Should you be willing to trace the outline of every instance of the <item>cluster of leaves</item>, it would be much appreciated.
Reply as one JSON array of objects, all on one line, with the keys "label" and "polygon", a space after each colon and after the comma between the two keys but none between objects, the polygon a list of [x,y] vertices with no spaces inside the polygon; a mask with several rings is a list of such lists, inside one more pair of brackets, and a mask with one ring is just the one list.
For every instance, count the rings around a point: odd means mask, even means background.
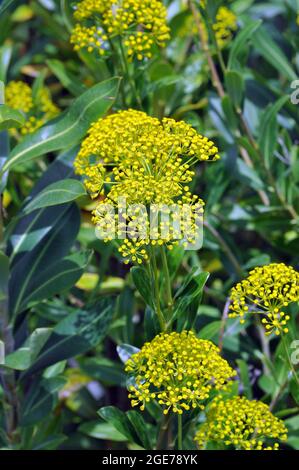
[{"label": "cluster of leaves", "polygon": [[[201,12],[200,2],[166,1],[171,38],[166,47],[143,62],[133,60],[124,71],[111,55],[104,57],[83,50],[75,52],[69,40],[73,25],[72,2],[64,0],[32,0],[28,2],[5,0],[0,4],[0,80],[5,84],[17,79],[29,83],[36,92],[46,84],[62,113],[32,133],[20,138],[10,131],[24,125],[25,114],[4,104],[4,86],[0,90],[0,188],[2,195],[0,211],[0,347],[1,377],[0,444],[1,448],[32,449],[155,448],[161,422],[159,405],[147,407],[144,413],[132,410],[128,400],[123,362],[160,331],[154,313],[151,283],[144,268],[125,266],[114,242],[106,244],[96,238],[90,215],[92,205],[83,185],[73,172],[73,161],[91,123],[103,116],[111,109],[138,108],[141,103],[147,114],[183,119],[218,144],[222,159],[215,165],[201,167],[191,190],[206,201],[203,249],[185,252],[180,246],[166,254],[174,290],[174,310],[177,330],[196,328],[201,338],[213,341],[237,370],[241,391],[236,384],[231,393],[258,399],[270,404],[275,415],[284,419],[289,431],[286,448],[299,449],[299,392],[289,368],[280,338],[266,337],[250,319],[241,325],[237,319],[227,319],[229,290],[253,267],[277,261],[298,267],[299,163],[298,137],[299,109],[289,98],[299,71],[297,1],[234,0],[230,5],[238,20],[238,29],[222,51],[207,37],[207,50],[201,46],[195,11]],[[287,309],[291,317],[287,339],[289,350],[298,336],[298,307],[294,304]],[[185,448],[194,448],[195,417],[191,412],[184,419]],[[221,1],[208,1],[206,13],[212,18]],[[163,275],[160,279],[161,298],[165,289]]]}]

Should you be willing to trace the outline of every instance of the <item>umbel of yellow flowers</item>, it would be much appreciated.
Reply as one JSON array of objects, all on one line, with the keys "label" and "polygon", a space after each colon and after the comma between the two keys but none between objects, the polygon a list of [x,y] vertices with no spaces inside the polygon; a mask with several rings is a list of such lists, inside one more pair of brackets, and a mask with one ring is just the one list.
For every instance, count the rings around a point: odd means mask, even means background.
[{"label": "umbel of yellow flowers", "polygon": [[242,324],[245,320],[246,316],[254,314],[261,316],[261,320],[266,330],[266,334],[270,334],[273,332],[277,335],[288,332],[286,325],[290,317],[282,310],[291,303],[299,301],[299,274],[293,267],[280,263],[273,263],[268,265],[257,267],[250,272],[248,277],[239,283],[232,289],[230,297],[231,298],[230,315],[231,318],[239,317]]},{"label": "umbel of yellow flowers", "polygon": [[129,109],[108,116],[100,119],[91,126],[74,163],[76,172],[84,177],[85,185],[90,194],[95,197],[102,191],[104,182],[111,182],[116,183],[108,194],[108,198],[112,201],[116,201],[117,197],[125,195],[129,203],[171,203],[174,197],[180,196],[185,192],[184,187],[191,182],[194,173],[190,168],[198,161],[216,160],[219,158],[217,146],[207,138],[197,133],[195,129],[183,121],[178,122],[172,119],[165,118],[161,121],[137,110]]},{"label": "umbel of yellow flowers", "polygon": [[[186,123],[167,118],[161,120],[149,116],[143,112],[130,109],[110,115],[94,123],[89,130],[74,163],[76,172],[83,176],[85,185],[92,197],[103,196],[93,214],[93,221],[100,230],[114,224],[114,216],[102,213],[101,208],[108,203],[118,207],[119,198],[125,198],[128,205],[139,204],[148,205],[165,205],[170,206],[174,203],[181,207],[189,206],[193,215],[190,228],[181,226],[189,242],[193,244],[195,232],[196,217],[202,217],[204,202],[196,195],[191,194],[188,184],[192,181],[194,174],[192,167],[197,161],[211,161],[219,159],[218,150],[214,143]],[[150,240],[148,236],[127,238],[119,249],[126,262],[132,261],[138,263],[148,259],[147,247],[151,244],[166,244],[170,249],[177,240],[177,235],[173,231],[170,222],[165,235],[160,235],[161,230]],[[135,213],[130,215],[120,229],[130,231],[136,228],[147,228],[147,222],[137,208]],[[111,239],[108,235],[106,241]]]},{"label": "umbel of yellow flowers", "polygon": [[135,57],[139,60],[151,57],[154,45],[161,47],[165,47],[165,43],[169,38],[169,29],[166,23],[166,10],[163,4],[160,0],[83,0],[77,3],[77,7],[74,14],[74,18],[77,22],[72,32],[71,41],[74,45],[75,50],[79,50],[85,48],[90,52],[97,50],[101,56],[111,50],[111,44],[115,39],[119,39],[124,47],[129,60]]},{"label": "umbel of yellow flowers", "polygon": [[[220,6],[218,10],[216,15],[215,20],[212,25],[212,27],[214,32],[218,47],[222,49],[229,43],[232,38],[233,34],[237,29],[237,18],[235,14],[229,9],[225,6]],[[207,40],[208,38],[208,32],[203,22],[204,32]]]},{"label": "umbel of yellow flowers", "polygon": [[[287,430],[282,420],[275,417],[271,412],[268,405],[255,400],[251,401],[244,397],[237,396],[230,399],[225,400],[221,397],[217,397],[210,405],[207,412],[206,421],[200,428],[195,437],[195,440],[200,448],[204,448],[208,441],[227,446],[232,446],[238,450],[278,450],[279,446],[277,440],[284,441],[287,439]],[[266,443],[270,440],[270,444]]]},{"label": "umbel of yellow flowers", "polygon": [[10,81],[5,89],[5,100],[7,105],[24,113],[27,119],[24,125],[21,129],[21,134],[24,135],[33,132],[44,124],[50,119],[54,118],[60,111],[58,107],[53,102],[48,88],[44,87],[40,88],[35,96],[29,85],[22,81]]},{"label": "umbel of yellow flowers", "polygon": [[184,331],[180,333],[174,332],[169,334],[163,333],[155,337],[151,342],[145,343],[141,350],[135,354],[126,362],[125,370],[134,378],[135,384],[129,387],[129,396],[133,407],[138,405],[142,411],[148,402],[155,399],[163,408],[165,415],[171,410],[175,413],[181,414],[185,411],[196,408],[203,409],[213,390],[225,390],[236,373],[229,365],[227,361],[220,356],[218,348],[210,341],[198,339],[192,331]]}]

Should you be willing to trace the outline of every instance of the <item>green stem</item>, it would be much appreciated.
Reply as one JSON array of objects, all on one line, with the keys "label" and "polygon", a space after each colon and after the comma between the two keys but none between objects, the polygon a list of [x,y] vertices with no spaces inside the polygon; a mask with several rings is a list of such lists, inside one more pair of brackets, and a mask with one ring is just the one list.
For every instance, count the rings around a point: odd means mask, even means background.
[{"label": "green stem", "polygon": [[150,255],[153,273],[155,301],[156,307],[156,311],[160,326],[161,330],[161,331],[165,331],[166,329],[165,319],[161,310],[160,302],[159,281],[158,270],[157,266],[155,253],[153,248],[151,245],[150,250]]},{"label": "green stem", "polygon": [[132,91],[133,97],[135,97],[135,99],[140,109],[142,109],[142,103],[136,87],[135,81],[131,76],[128,65],[127,60],[123,46],[121,39],[119,42],[122,60],[123,65],[124,69],[126,75]]},{"label": "green stem", "polygon": [[166,290],[166,297],[168,316],[168,321],[172,320],[171,319],[173,304],[172,291],[171,286],[171,282],[168,265],[165,247],[161,247],[161,254],[163,270],[165,280]]},{"label": "green stem", "polygon": [[178,450],[183,450],[182,439],[182,415],[180,414],[178,414],[178,433],[177,438]]}]

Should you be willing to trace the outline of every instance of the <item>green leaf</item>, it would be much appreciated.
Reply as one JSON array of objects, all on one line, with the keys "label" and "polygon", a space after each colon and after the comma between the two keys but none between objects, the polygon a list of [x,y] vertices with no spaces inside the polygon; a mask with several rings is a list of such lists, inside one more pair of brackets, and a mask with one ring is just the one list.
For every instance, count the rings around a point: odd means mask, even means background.
[{"label": "green leaf", "polygon": [[93,358],[87,358],[83,360],[80,364],[81,370],[91,377],[105,384],[125,386],[126,382],[126,375],[123,368],[122,364],[118,362],[111,360],[107,358],[100,358],[97,357]]},{"label": "green leaf", "polygon": [[47,342],[36,359],[33,365],[26,371],[26,375],[34,373],[55,363],[83,353],[97,346],[105,336],[110,325],[115,307],[115,299],[110,296],[99,301],[89,309],[83,310],[76,310],[58,323]]},{"label": "green leaf", "polygon": [[19,348],[14,352],[5,357],[5,365],[6,367],[18,370],[25,370],[32,365],[32,364],[42,348],[48,339],[52,331],[50,328],[39,328],[34,331],[26,341],[23,347]]},{"label": "green leaf", "polygon": [[199,331],[198,337],[202,339],[216,341],[217,338],[221,329],[221,324],[222,324],[221,320],[217,320],[212,322],[208,324]]},{"label": "green leaf", "polygon": [[266,167],[268,168],[270,167],[272,158],[274,153],[277,146],[277,137],[278,129],[277,114],[290,98],[287,96],[283,96],[274,104],[271,103],[266,109],[262,116],[260,126],[258,143],[263,154]]},{"label": "green leaf", "polygon": [[33,133],[25,137],[12,151],[10,157],[4,165],[2,170],[5,171],[14,167],[20,163],[24,163],[34,159],[43,154],[57,150],[73,146],[81,140],[85,135],[92,122],[96,121],[108,111],[112,105],[117,95],[120,80],[117,78],[112,78],[96,85],[89,89],[75,100],[68,111]]},{"label": "green leaf", "polygon": [[74,96],[78,96],[85,92],[86,88],[78,79],[78,78],[69,72],[61,61],[55,59],[51,59],[46,61],[46,63],[55,76],[57,77],[64,87],[70,91]]},{"label": "green leaf", "polygon": [[12,44],[4,44],[4,45],[0,47],[0,81],[6,82],[6,80],[7,70],[11,59],[12,53]]},{"label": "green leaf", "polygon": [[25,206],[24,211],[27,214],[35,210],[40,208],[58,205],[73,201],[77,199],[82,196],[86,195],[86,191],[84,185],[78,180],[69,178],[53,183],[48,186],[43,190]]},{"label": "green leaf", "polygon": [[252,38],[256,33],[256,32],[261,25],[263,21],[259,20],[250,23],[243,28],[238,34],[232,43],[232,45],[229,56],[228,65],[228,69],[233,69],[238,67],[238,60],[241,55],[244,55],[244,48],[249,40],[252,40]]},{"label": "green leaf", "polygon": [[9,259],[1,250],[0,253],[0,300],[7,295],[8,284],[9,272]]},{"label": "green leaf", "polygon": [[0,104],[0,131],[6,130],[12,128],[17,128],[22,126],[25,122],[25,118],[24,116],[20,111],[13,109],[8,106],[4,104]]},{"label": "green leaf", "polygon": [[98,413],[104,420],[108,422],[131,442],[135,442],[142,445],[139,438],[134,429],[130,421],[124,412],[121,411],[117,408],[113,406],[109,406],[99,409]]},{"label": "green leaf", "polygon": [[24,309],[27,304],[49,298],[59,293],[70,290],[82,275],[90,260],[91,251],[88,251],[76,253],[56,263],[41,273],[39,277],[30,284],[30,290],[20,304],[20,310]]},{"label": "green leaf", "polygon": [[133,280],[134,283],[137,289],[147,305],[153,307],[153,298],[151,286],[151,282],[147,272],[144,268],[137,266],[132,268],[131,269],[131,273]]},{"label": "green leaf", "polygon": [[111,423],[105,422],[94,421],[85,423],[79,427],[79,431],[87,435],[96,439],[107,440],[117,442],[122,442],[127,440],[127,438],[114,427]]},{"label": "green leaf", "polygon": [[[63,208],[55,214],[57,217],[56,224],[53,228],[49,228],[46,237],[41,239],[32,250],[32,248],[13,264],[9,284],[9,310],[12,316],[15,316],[27,307],[29,301],[40,300],[51,292],[51,295],[65,289],[71,287],[70,283],[75,282],[80,276],[87,261],[87,256],[78,255],[82,259],[63,259],[71,247],[78,232],[80,219],[78,210],[76,206],[69,206],[66,212],[64,206],[58,206],[54,209]],[[62,278],[62,269],[65,271],[67,284]],[[35,242],[29,238],[29,242],[33,244]],[[39,235],[33,232],[32,236]]]},{"label": "green leaf", "polygon": [[266,30],[265,28],[261,28],[252,36],[252,40],[255,47],[265,60],[273,66],[279,73],[287,78],[292,81],[298,79],[296,74],[284,53],[280,48],[273,40]]},{"label": "green leaf", "polygon": [[51,413],[58,400],[58,391],[66,384],[66,377],[55,377],[48,379],[42,379],[39,383],[38,379],[33,382],[27,393],[25,398],[22,403],[20,422],[21,426],[29,426],[39,422],[44,418]]},{"label": "green leaf", "polygon": [[222,99],[221,103],[223,112],[224,114],[230,129],[233,131],[237,130],[238,125],[238,121],[237,120],[235,111],[231,100],[229,96],[225,95]]},{"label": "green leaf", "polygon": [[244,394],[248,399],[252,399],[253,398],[252,393],[252,389],[250,383],[250,379],[248,367],[247,363],[243,360],[241,359],[236,360],[239,370],[240,377],[243,387],[242,394]]},{"label": "green leaf", "polygon": [[150,441],[149,434],[150,434],[147,425],[142,416],[140,413],[134,410],[129,410],[126,414],[141,442],[143,447],[148,450],[152,449],[152,445]]},{"label": "green leaf", "polygon": [[230,97],[233,103],[236,108],[240,108],[241,106],[244,94],[245,88],[244,80],[241,74],[234,70],[229,70],[225,72],[225,83],[228,94]]},{"label": "green leaf", "polygon": [[245,182],[251,187],[258,190],[264,188],[264,184],[255,170],[247,165],[244,161],[239,158],[236,160],[236,164],[239,175],[244,182]]},{"label": "green leaf", "polygon": [[0,6],[0,15],[8,8],[13,6],[19,2],[19,0],[3,0]]},{"label": "green leaf", "polygon": [[[20,214],[11,230],[8,239],[8,247],[10,254],[10,263],[12,268],[27,252],[37,247],[38,243],[44,243],[49,235],[49,233],[59,229],[62,217],[66,217],[65,222],[69,224],[69,235],[65,238],[61,237],[60,247],[65,247],[62,256],[56,246],[55,254],[61,258],[67,254],[76,236],[79,225],[79,214],[74,205],[72,208],[72,213],[69,221],[68,218],[71,205],[65,204],[55,207],[42,208],[33,214],[26,215]],[[76,148],[62,154],[51,164],[38,181],[29,196],[30,200],[34,199],[41,191],[54,182],[56,182],[73,176],[73,168],[72,161],[77,152]],[[51,257],[48,262],[51,261]]]}]

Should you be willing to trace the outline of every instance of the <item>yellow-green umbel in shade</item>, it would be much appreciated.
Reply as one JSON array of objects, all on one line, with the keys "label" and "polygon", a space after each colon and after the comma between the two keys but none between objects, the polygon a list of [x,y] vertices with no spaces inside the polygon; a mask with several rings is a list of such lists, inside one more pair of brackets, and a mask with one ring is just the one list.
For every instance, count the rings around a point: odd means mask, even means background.
[{"label": "yellow-green umbel in shade", "polygon": [[231,318],[239,317],[242,324],[246,317],[252,315],[259,315],[268,335],[273,332],[277,335],[288,332],[287,321],[291,318],[282,310],[291,303],[299,301],[299,274],[293,267],[280,263],[273,263],[268,265],[257,267],[250,272],[248,277],[239,283],[232,289],[230,297],[231,298],[230,315]]},{"label": "yellow-green umbel in shade", "polygon": [[210,442],[226,446],[232,446],[236,449],[241,450],[276,450],[280,447],[278,441],[285,441],[287,438],[287,429],[282,421],[273,415],[270,410],[269,406],[259,401],[251,401],[244,397],[235,397],[224,401],[222,397],[217,397],[209,406],[206,416],[206,421],[200,428],[195,437],[195,440],[200,448],[204,448],[209,440]]},{"label": "yellow-green umbel in shade", "polygon": [[20,131],[22,135],[28,134],[33,132],[51,119],[58,115],[60,111],[58,107],[53,103],[49,89],[45,86],[39,89],[35,96],[30,86],[26,83],[22,81],[10,81],[5,88],[5,98],[6,104],[12,108],[23,112],[26,116],[26,120]]},{"label": "yellow-green umbel in shade", "polygon": [[145,410],[145,405],[152,400],[157,400],[162,407],[165,415],[171,410],[175,413],[181,414],[185,411],[197,408],[203,409],[213,390],[225,390],[236,373],[230,366],[227,361],[220,356],[218,348],[210,341],[198,339],[193,331],[184,331],[180,333],[174,332],[169,334],[163,333],[155,337],[151,342],[145,343],[139,353],[133,354],[126,364],[125,369],[133,378],[136,384],[129,387],[129,396],[132,406],[139,406],[141,410]]}]

